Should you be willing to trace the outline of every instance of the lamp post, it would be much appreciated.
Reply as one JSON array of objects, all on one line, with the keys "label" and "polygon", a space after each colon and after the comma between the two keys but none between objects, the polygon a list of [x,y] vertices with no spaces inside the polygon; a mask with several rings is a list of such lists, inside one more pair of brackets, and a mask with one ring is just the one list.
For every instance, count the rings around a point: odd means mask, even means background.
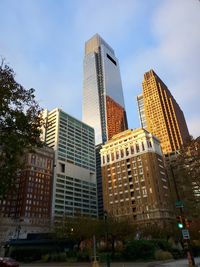
[{"label": "lamp post", "polygon": [[110,267],[110,257],[108,251],[108,234],[107,219],[107,212],[105,209],[104,214],[104,218],[105,226],[105,230],[106,244],[106,261],[107,267]]}]

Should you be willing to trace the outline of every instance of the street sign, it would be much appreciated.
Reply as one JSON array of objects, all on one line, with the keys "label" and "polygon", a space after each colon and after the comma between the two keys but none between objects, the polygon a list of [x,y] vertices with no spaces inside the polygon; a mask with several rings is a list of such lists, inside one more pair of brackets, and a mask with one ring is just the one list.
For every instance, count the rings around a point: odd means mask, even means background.
[{"label": "street sign", "polygon": [[176,201],[175,206],[176,204],[176,208],[183,208],[184,206],[182,201],[180,200],[181,201]]},{"label": "street sign", "polygon": [[190,239],[189,231],[186,229],[182,229],[182,233],[183,239]]}]

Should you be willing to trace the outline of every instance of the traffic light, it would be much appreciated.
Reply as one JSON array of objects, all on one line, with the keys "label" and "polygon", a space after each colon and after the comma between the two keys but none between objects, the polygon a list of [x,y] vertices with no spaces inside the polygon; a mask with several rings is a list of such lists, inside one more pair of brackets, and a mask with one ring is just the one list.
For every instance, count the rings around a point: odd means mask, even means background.
[{"label": "traffic light", "polygon": [[183,218],[180,216],[178,216],[176,217],[177,221],[177,225],[179,229],[182,229],[184,226],[183,222]]},{"label": "traffic light", "polygon": [[187,219],[185,219],[185,224],[186,228],[189,228],[192,222],[191,220]]}]

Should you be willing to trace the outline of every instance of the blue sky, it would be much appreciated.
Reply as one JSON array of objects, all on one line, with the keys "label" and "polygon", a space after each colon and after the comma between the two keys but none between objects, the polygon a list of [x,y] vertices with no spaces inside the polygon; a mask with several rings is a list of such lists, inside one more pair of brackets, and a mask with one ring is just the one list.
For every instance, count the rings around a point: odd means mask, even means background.
[{"label": "blue sky", "polygon": [[37,100],[43,108],[53,109],[55,107],[59,107],[80,120],[82,116],[82,91],[84,43],[97,32],[113,47],[120,64],[121,74],[129,126],[131,128],[138,128],[139,124],[136,100],[136,96],[142,92],[143,73],[153,68],[168,87],[184,112],[190,133],[195,137],[200,135],[200,17],[200,1],[196,0],[58,0],[0,0],[0,7],[1,14],[0,19],[1,30],[0,35],[0,54],[15,71],[17,80],[27,88],[35,87]]}]

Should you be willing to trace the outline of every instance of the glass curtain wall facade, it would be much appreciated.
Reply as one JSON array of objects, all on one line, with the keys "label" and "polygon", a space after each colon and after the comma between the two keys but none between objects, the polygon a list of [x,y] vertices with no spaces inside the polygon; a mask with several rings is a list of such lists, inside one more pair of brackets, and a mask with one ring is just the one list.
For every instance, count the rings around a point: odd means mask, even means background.
[{"label": "glass curtain wall facade", "polygon": [[146,120],[144,106],[144,100],[143,95],[139,95],[138,97],[137,95],[138,110],[139,111],[140,123],[142,128],[146,129]]},{"label": "glass curtain wall facade", "polygon": [[120,72],[118,60],[115,56],[114,50],[97,34],[85,43],[84,71],[83,92],[83,121],[95,129],[95,145],[103,143],[110,139],[114,135],[127,129],[127,121],[124,102]]},{"label": "glass curtain wall facade", "polygon": [[44,134],[46,144],[55,150],[55,162],[53,186],[52,207],[52,218],[56,220],[65,216],[71,216],[82,215],[86,216],[97,217],[97,195],[96,174],[95,153],[94,132],[93,128],[72,117],[66,113],[59,109],[55,109],[50,112],[45,112],[47,126],[46,129],[46,134]]}]

